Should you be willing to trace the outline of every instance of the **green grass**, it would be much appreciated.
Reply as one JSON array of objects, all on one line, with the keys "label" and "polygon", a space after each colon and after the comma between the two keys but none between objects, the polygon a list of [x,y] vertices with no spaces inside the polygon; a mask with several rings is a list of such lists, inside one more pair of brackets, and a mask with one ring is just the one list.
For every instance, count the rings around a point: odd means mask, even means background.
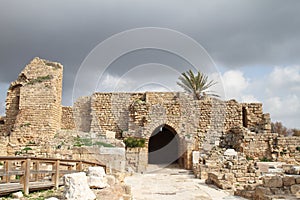
[{"label": "green grass", "polygon": [[249,160],[254,160],[253,157],[246,156],[246,159]]},{"label": "green grass", "polygon": [[75,139],[74,137],[74,142],[73,146],[79,147],[84,146],[96,146],[111,147],[115,147],[114,145],[99,141],[94,141],[90,138],[84,138],[76,137]]},{"label": "green grass", "polygon": [[272,160],[265,157],[264,156],[263,158],[259,160],[262,162],[272,162]]}]

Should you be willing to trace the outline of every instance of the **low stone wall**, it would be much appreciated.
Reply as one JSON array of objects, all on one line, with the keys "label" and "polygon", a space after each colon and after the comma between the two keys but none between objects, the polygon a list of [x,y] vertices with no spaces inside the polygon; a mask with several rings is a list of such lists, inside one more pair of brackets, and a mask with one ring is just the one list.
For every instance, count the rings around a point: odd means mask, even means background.
[{"label": "low stone wall", "polygon": [[241,127],[236,127],[230,131],[230,133],[224,135],[222,140],[221,146],[227,148],[233,148],[238,151],[243,153],[250,159],[257,161],[264,159],[264,160],[268,159],[269,160],[289,163],[290,164],[300,164],[300,137],[288,137],[280,136],[276,133],[272,133],[265,131],[257,133],[256,132],[252,132],[248,129]]},{"label": "low stone wall", "polygon": [[277,138],[277,141],[276,148],[274,151],[275,156],[277,152],[277,160],[279,161],[283,161],[289,164],[295,164],[300,165],[300,137],[295,137],[297,136],[291,137],[285,137],[281,136]]},{"label": "low stone wall", "polygon": [[146,170],[148,163],[148,152],[147,148],[127,148],[126,151],[126,167],[128,171],[132,171],[141,173],[146,171]]},{"label": "low stone wall", "polygon": [[124,172],[125,170],[125,148],[115,147],[81,147],[77,148],[74,148],[72,154],[73,152],[73,159],[78,159],[99,162],[106,165],[107,167],[107,172],[109,173],[120,172]]},{"label": "low stone wall", "polygon": [[262,178],[263,182],[263,184],[262,185],[255,188],[254,198],[258,200],[279,199],[299,199],[300,197],[300,176],[289,176],[286,175],[282,176],[266,176]]}]

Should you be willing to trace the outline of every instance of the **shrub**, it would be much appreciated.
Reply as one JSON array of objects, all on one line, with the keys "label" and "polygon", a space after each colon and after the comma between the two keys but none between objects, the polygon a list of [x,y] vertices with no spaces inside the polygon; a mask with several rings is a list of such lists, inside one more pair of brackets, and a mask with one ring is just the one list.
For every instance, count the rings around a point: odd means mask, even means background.
[{"label": "shrub", "polygon": [[127,148],[128,147],[133,148],[140,147],[145,147],[145,139],[141,138],[136,138],[130,137],[125,139],[124,138],[124,142]]},{"label": "shrub", "polygon": [[300,146],[297,146],[296,149],[298,151],[300,151]]},{"label": "shrub", "polygon": [[268,157],[264,157],[259,160],[262,162],[272,162],[272,160],[267,158]]},{"label": "shrub", "polygon": [[254,160],[253,157],[246,156],[246,159],[249,160]]}]

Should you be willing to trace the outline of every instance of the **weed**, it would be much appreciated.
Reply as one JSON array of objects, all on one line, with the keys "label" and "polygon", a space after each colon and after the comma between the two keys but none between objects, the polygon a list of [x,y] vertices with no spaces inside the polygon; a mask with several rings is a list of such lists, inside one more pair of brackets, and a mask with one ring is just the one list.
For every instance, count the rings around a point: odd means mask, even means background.
[{"label": "weed", "polygon": [[32,124],[30,123],[23,123],[25,124],[21,124],[20,127],[20,128],[24,127],[28,127]]},{"label": "weed", "polygon": [[124,142],[127,148],[128,147],[133,148],[140,147],[145,147],[145,139],[143,138],[134,138],[130,137],[125,139],[124,138]]},{"label": "weed", "polygon": [[262,162],[272,162],[272,160],[267,158],[268,157],[263,157],[263,158],[259,160]]},{"label": "weed", "polygon": [[48,75],[46,76],[42,76],[38,77],[35,79],[30,80],[27,84],[32,85],[36,83],[40,83],[51,79],[54,77],[52,75]]}]

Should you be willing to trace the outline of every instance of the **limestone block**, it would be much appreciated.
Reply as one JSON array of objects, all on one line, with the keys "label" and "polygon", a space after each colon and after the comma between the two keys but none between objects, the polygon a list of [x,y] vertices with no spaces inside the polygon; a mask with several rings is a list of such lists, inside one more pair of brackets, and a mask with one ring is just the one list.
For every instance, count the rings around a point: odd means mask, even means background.
[{"label": "limestone block", "polygon": [[115,139],[116,132],[107,130],[105,134],[106,138],[109,139]]},{"label": "limestone block", "polygon": [[263,178],[263,185],[266,187],[279,188],[283,186],[283,182],[281,177],[279,176],[266,176],[264,177]]},{"label": "limestone block", "polygon": [[237,152],[233,149],[228,149],[224,152],[224,156],[237,156]]},{"label": "limestone block", "polygon": [[86,177],[88,178],[88,184],[90,188],[97,189],[102,189],[107,187],[108,186],[107,179],[104,177],[102,178],[94,176],[90,176]]},{"label": "limestone block", "polygon": [[96,199],[96,196],[89,187],[87,180],[87,178],[84,172],[78,172],[80,173],[76,173],[64,175],[64,180],[65,186],[64,193],[64,197],[69,200],[92,200]]},{"label": "limestone block", "polygon": [[106,179],[109,186],[111,186],[115,184],[116,183],[116,179],[115,176],[111,175],[106,175]]},{"label": "limestone block", "polygon": [[270,189],[271,188],[267,188],[259,186],[260,187],[256,187],[255,191],[255,195],[257,198],[255,199],[264,199],[265,195],[271,195],[272,193]]},{"label": "limestone block", "polygon": [[15,198],[19,199],[23,197],[23,193],[20,191],[18,192],[16,192],[12,194],[12,197]]},{"label": "limestone block", "polygon": [[88,178],[88,183],[91,189],[92,188],[99,188],[101,189],[107,187],[108,185],[105,172],[103,167],[89,167],[88,170],[88,174],[87,172]]},{"label": "limestone block", "polygon": [[291,170],[287,173],[292,174],[299,175],[300,173],[300,166],[293,166],[289,169]]},{"label": "limestone block", "polygon": [[200,152],[198,151],[193,151],[192,155],[193,161],[193,165],[200,163],[199,162],[200,156]]},{"label": "limestone block", "polygon": [[283,182],[283,185],[286,186],[290,186],[295,184],[295,178],[292,176],[286,176],[282,178]]},{"label": "limestone block", "polygon": [[291,193],[295,195],[300,195],[300,184],[294,184],[296,185],[292,185],[291,188]]}]

